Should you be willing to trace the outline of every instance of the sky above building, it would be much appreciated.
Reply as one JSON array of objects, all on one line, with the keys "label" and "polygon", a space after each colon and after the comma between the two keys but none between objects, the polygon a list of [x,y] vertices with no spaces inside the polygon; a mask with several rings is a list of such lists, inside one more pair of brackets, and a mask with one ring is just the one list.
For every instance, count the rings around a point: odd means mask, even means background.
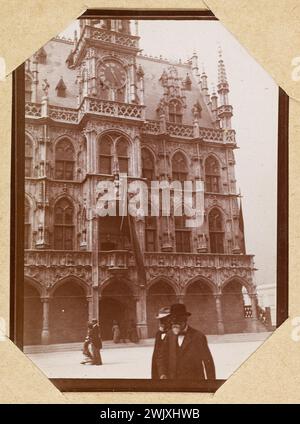
[{"label": "sky above building", "polygon": [[[221,46],[230,88],[229,101],[233,108],[232,126],[236,131],[236,138],[239,149],[235,150],[237,188],[241,190],[244,216],[246,245],[247,253],[255,255],[255,264],[258,269],[256,276],[256,284],[276,284],[277,222],[277,133],[278,111],[278,87],[274,81],[267,73],[249,54],[226,28],[219,21],[162,21],[140,20],[139,25],[140,47],[147,55],[160,56],[172,60],[185,62],[196,52],[198,56],[200,72],[204,68],[208,76],[208,85],[211,93],[212,84],[217,85],[218,46]],[[67,37],[73,37],[74,31],[77,27],[77,22],[68,27],[62,34]]]}]

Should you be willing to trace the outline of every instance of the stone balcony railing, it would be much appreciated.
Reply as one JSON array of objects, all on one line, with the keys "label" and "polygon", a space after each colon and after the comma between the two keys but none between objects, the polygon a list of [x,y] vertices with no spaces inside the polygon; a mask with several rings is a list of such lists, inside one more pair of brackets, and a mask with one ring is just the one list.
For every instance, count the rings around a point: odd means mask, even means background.
[{"label": "stone balcony railing", "polygon": [[[145,267],[159,267],[186,268],[195,267],[212,268],[216,269],[221,268],[243,268],[254,269],[253,255],[238,255],[216,254],[194,253],[153,252],[144,252],[144,263]],[[44,250],[25,250],[24,260],[25,266],[43,266],[47,267],[58,266],[92,266],[92,253],[89,251],[66,251]],[[114,250],[110,251],[100,251],[98,261],[100,267],[106,267],[109,269],[126,269],[130,266],[135,264],[132,252],[125,250]]]},{"label": "stone balcony railing", "polygon": [[26,104],[25,102],[25,115],[26,117],[35,118],[40,118],[42,115],[41,111],[42,105],[38,103],[27,102]]},{"label": "stone balcony railing", "polygon": [[[178,124],[173,123],[169,122],[166,123],[166,127],[164,130],[163,126],[159,120],[146,120],[142,128],[142,132],[145,134],[151,134],[156,135],[166,133],[172,136],[183,138],[195,138],[194,132],[194,128],[192,125]],[[230,143],[235,144],[235,130],[229,129],[224,130],[220,129],[199,127],[198,132],[199,130],[199,137],[206,141],[210,142],[211,141],[223,143]]]},{"label": "stone balcony railing", "polygon": [[194,253],[176,253],[170,252],[166,253],[162,252],[146,252],[144,255],[144,261],[145,267],[151,267],[155,266],[162,267],[186,268],[191,267],[220,268],[254,268],[253,260],[253,256],[249,255],[238,255],[216,254]]},{"label": "stone balcony railing", "polygon": [[98,40],[102,41],[116,44],[120,46],[132,48],[138,48],[138,43],[139,37],[130,34],[122,33],[117,32],[104,29],[95,27],[90,27],[89,30],[89,37],[94,40]]},{"label": "stone balcony railing", "polygon": [[133,104],[112,101],[93,98],[85,97],[79,109],[79,120],[87,113],[105,116],[130,119],[139,120],[144,119],[144,112],[145,106]]},{"label": "stone balcony railing", "polygon": [[116,250],[114,251],[105,251],[99,252],[99,265],[100,267],[109,268],[107,269],[111,271],[118,270],[127,270],[130,263],[132,263],[133,257],[131,253],[127,250]]},{"label": "stone balcony railing", "polygon": [[48,114],[49,118],[53,119],[54,121],[71,123],[76,124],[78,123],[78,112],[76,109],[63,107],[56,106],[50,105]]},{"label": "stone balcony railing", "polygon": [[92,264],[91,257],[91,252],[83,251],[73,251],[51,250],[25,250],[24,257],[24,262],[25,266],[43,266],[47,267],[66,266],[89,266]]},{"label": "stone balcony railing", "polygon": [[138,45],[139,37],[129,34],[124,33],[120,33],[110,30],[102,28],[98,28],[93,26],[85,25],[84,30],[81,35],[78,41],[73,54],[73,61],[75,65],[83,53],[86,40],[91,40],[92,43],[99,41],[106,43],[121,46],[130,49],[138,50]]},{"label": "stone balcony railing", "polygon": [[[51,105],[47,106],[47,114],[43,113],[43,104],[28,102],[25,106],[25,117],[35,119],[48,117],[57,122],[72,124],[78,124],[86,114],[90,114],[115,118],[123,118],[129,120],[136,120],[143,121],[142,132],[148,134],[158,135],[166,132],[169,136],[191,139],[195,138],[193,125],[178,124],[167,122],[163,129],[160,120],[145,120],[145,106],[99,99],[86,96],[78,109]],[[226,143],[235,144],[235,131],[231,129],[218,129],[199,127],[197,136],[205,141],[210,142]]]}]

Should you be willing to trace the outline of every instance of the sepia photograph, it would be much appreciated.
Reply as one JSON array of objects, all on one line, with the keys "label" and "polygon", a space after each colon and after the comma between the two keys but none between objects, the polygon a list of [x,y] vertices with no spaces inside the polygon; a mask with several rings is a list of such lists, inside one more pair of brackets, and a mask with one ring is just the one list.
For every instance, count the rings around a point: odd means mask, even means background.
[{"label": "sepia photograph", "polygon": [[37,51],[22,65],[23,85],[24,157],[21,162],[24,170],[24,211],[22,218],[24,230],[22,296],[22,348],[27,357],[51,379],[69,379],[68,387],[72,389],[72,380],[119,381],[148,381],[147,390],[169,382],[173,388],[201,387],[204,382],[208,391],[215,391],[216,382],[225,382],[263,343],[277,327],[278,283],[277,270],[279,86],[217,19],[126,18],[117,15],[109,17],[83,15]]}]

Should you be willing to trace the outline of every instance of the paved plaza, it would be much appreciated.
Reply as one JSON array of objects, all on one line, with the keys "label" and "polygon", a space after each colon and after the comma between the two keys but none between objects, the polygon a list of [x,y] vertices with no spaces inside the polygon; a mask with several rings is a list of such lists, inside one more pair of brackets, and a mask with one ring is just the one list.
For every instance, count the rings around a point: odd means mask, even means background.
[{"label": "paved plaza", "polygon": [[[153,340],[146,340],[137,345],[129,344],[124,344],[114,345],[111,343],[104,343],[104,347],[101,353],[103,362],[103,366],[98,366],[84,365],[80,364],[83,358],[79,345],[72,346],[72,350],[65,350],[69,348],[65,346],[62,350],[34,353],[27,353],[28,357],[50,378],[129,378],[148,379],[151,375],[151,360],[153,349]],[[256,335],[248,335],[243,334],[232,337],[224,336],[208,337],[210,349],[215,362],[217,379],[227,379],[264,341],[271,333],[261,333]]]}]

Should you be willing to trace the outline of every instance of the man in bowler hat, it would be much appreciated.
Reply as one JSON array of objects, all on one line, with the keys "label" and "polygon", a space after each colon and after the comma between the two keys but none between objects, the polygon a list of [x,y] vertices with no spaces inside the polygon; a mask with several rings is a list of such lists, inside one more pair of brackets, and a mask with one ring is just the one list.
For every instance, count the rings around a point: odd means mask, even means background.
[{"label": "man in bowler hat", "polygon": [[167,333],[163,347],[158,353],[158,370],[160,379],[183,380],[192,381],[211,380],[216,378],[214,362],[208,346],[206,336],[198,330],[194,329],[188,325],[188,318],[191,314],[186,309],[185,304],[172,304],[170,309],[171,325],[171,330]]},{"label": "man in bowler hat", "polygon": [[160,379],[157,360],[158,360],[159,352],[162,348],[163,344],[164,344],[167,332],[171,329],[170,312],[170,307],[161,308],[155,318],[159,321],[159,328],[156,334],[155,338],[155,342],[154,349],[152,357],[151,378],[156,380]]}]

